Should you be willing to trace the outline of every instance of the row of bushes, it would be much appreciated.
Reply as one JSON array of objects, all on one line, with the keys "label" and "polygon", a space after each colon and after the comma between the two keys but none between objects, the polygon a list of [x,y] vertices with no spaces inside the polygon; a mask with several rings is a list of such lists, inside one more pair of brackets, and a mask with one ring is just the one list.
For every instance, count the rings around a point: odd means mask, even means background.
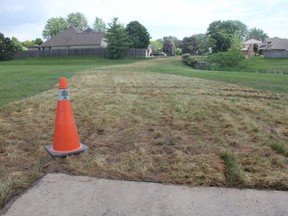
[{"label": "row of bushes", "polygon": [[214,54],[212,54],[205,58],[201,57],[193,56],[190,54],[183,54],[182,57],[182,62],[186,65],[197,69],[218,70],[229,70],[242,67],[244,62],[245,58],[241,51],[236,49],[232,49],[226,52],[221,52]]},{"label": "row of bushes", "polygon": [[199,58],[195,56],[193,56],[190,54],[183,54],[182,57],[182,61],[185,65],[195,68],[195,65],[199,62]]}]

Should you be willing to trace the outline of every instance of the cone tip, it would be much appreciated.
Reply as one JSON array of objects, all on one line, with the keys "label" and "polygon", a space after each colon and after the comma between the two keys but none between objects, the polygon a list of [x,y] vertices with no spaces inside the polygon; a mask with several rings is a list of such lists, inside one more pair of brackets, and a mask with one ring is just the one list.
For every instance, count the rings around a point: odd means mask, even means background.
[{"label": "cone tip", "polygon": [[68,87],[66,78],[62,77],[61,79],[60,77],[59,84],[59,89],[67,89]]}]

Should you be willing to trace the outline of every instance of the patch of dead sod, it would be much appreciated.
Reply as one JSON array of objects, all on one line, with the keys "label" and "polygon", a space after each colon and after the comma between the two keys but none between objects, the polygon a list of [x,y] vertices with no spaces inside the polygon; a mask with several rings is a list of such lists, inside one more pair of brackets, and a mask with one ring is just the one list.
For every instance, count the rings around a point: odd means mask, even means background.
[{"label": "patch of dead sod", "polygon": [[244,180],[239,187],[288,189],[288,157],[274,153],[269,146],[271,142],[279,141],[288,143],[287,134],[288,123],[287,96],[249,89],[221,83],[175,76],[145,73],[141,72],[141,63],[136,66],[107,68],[103,71],[90,71],[85,74],[78,75],[69,81],[75,119],[77,123],[81,142],[86,144],[91,148],[87,153],[62,159],[51,158],[44,150],[45,145],[53,141],[53,127],[57,94],[57,85],[53,90],[19,102],[11,104],[1,109],[0,114],[1,152],[0,160],[4,165],[1,169],[0,181],[3,185],[8,184],[9,176],[18,171],[16,185],[11,185],[9,191],[3,195],[2,205],[22,181],[22,188],[28,187],[26,182],[31,182],[47,172],[63,172],[108,178],[158,182],[196,186],[230,186],[225,177],[225,166],[220,154],[226,151],[233,151],[239,159],[239,164],[244,174]]}]

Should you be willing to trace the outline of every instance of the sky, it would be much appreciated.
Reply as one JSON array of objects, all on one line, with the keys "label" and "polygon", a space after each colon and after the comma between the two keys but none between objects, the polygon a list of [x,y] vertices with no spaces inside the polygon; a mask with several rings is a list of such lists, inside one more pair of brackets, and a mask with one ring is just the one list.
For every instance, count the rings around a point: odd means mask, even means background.
[{"label": "sky", "polygon": [[76,12],[82,12],[86,17],[90,26],[92,26],[96,16],[102,18],[105,23],[110,23],[113,17],[118,17],[120,22],[125,25],[132,21],[138,21],[148,30],[153,41],[166,36],[175,36],[179,39],[201,33],[206,33],[209,24],[218,20],[238,20],[246,24],[249,29],[255,27],[261,29],[271,37],[288,38],[288,0],[83,0],[79,1],[73,0],[0,0],[0,32],[7,37],[16,37],[19,41],[32,40],[38,38],[42,38],[42,32],[48,19],[54,17],[62,17],[66,18],[69,13]]}]

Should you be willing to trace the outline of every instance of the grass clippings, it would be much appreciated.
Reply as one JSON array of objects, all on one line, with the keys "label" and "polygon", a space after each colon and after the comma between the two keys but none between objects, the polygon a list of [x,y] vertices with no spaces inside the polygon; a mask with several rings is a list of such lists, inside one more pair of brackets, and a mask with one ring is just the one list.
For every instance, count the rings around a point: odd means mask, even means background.
[{"label": "grass clippings", "polygon": [[84,175],[115,179],[159,182],[169,184],[182,184],[192,186],[210,186],[260,188],[288,190],[288,157],[282,151],[274,150],[270,143],[288,143],[288,98],[286,94],[279,94],[230,84],[179,76],[145,72],[147,65],[165,63],[166,59],[156,59],[128,65],[104,67],[77,74],[68,81],[74,114],[81,142],[89,146],[89,152],[65,158],[51,158],[43,147],[52,143],[57,94],[57,84],[53,89],[23,100],[6,105],[0,109],[0,202],[1,206],[11,197],[29,186],[37,179],[48,172],[61,172],[78,175]]}]

